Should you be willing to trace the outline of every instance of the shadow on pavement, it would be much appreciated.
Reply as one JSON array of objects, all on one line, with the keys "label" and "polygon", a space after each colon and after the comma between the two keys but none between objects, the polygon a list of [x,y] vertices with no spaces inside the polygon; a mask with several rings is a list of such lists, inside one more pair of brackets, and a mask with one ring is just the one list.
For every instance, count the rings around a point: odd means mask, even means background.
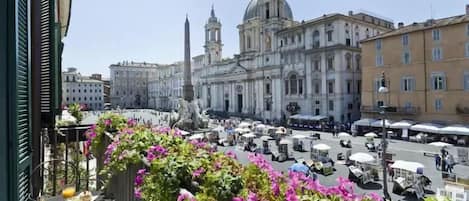
[{"label": "shadow on pavement", "polygon": [[382,189],[383,185],[382,187],[382,184],[374,182],[369,182],[371,183],[363,184],[359,184],[358,186],[363,189],[368,190],[377,190]]}]

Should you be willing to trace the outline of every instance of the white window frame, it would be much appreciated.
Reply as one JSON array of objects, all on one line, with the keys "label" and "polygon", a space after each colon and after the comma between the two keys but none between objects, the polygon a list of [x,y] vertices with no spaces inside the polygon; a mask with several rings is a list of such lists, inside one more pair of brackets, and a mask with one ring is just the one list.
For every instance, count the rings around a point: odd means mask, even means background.
[{"label": "white window frame", "polygon": [[377,55],[376,56],[376,66],[380,67],[384,66],[384,62],[383,55],[379,54]]},{"label": "white window frame", "polygon": [[407,46],[409,45],[409,35],[408,34],[404,34],[403,36],[402,34],[402,45],[406,47]]},{"label": "white window frame", "polygon": [[443,103],[441,99],[437,98],[436,100],[435,98],[435,103],[434,107],[435,111],[439,112],[440,111],[443,109]]},{"label": "white window frame", "polygon": [[404,92],[413,92],[415,89],[415,78],[411,76],[405,76],[401,78],[401,91]]},{"label": "white window frame", "polygon": [[440,29],[433,29],[432,32],[432,37],[433,41],[440,41],[441,39],[441,33]]},{"label": "white window frame", "polygon": [[469,42],[466,42],[465,45],[465,57],[469,57]]},{"label": "white window frame", "polygon": [[[402,63],[405,64],[411,64],[411,54],[409,50],[405,50],[402,55]],[[408,55],[408,59],[406,61],[406,55]]]},{"label": "white window frame", "polygon": [[[437,72],[435,72],[431,74],[431,80],[430,78],[431,84],[431,89],[434,91],[439,91],[446,90],[446,77],[445,73]],[[442,79],[438,81],[439,78],[441,78]]]},{"label": "white window frame", "polygon": [[381,51],[382,47],[382,40],[381,39],[377,39],[375,42],[375,47],[376,51]]},{"label": "white window frame", "polygon": [[464,73],[463,82],[464,82],[463,85],[464,91],[469,91],[469,71],[465,71]]},{"label": "white window frame", "polygon": [[433,61],[441,61],[443,59],[443,55],[442,48],[440,47],[434,47],[436,48],[432,48],[432,57]]}]

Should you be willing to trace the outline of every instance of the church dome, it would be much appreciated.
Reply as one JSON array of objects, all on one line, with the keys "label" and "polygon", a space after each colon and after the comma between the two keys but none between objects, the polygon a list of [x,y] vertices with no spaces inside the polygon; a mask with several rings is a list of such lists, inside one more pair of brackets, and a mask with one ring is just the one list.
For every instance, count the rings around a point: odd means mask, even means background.
[{"label": "church dome", "polygon": [[[246,9],[243,20],[245,21],[258,17],[260,17],[260,11],[259,7],[261,6],[261,0],[251,0]],[[289,19],[289,20],[293,20],[293,14],[291,8],[286,0],[282,1],[284,4],[283,9],[284,7],[283,17]]]}]

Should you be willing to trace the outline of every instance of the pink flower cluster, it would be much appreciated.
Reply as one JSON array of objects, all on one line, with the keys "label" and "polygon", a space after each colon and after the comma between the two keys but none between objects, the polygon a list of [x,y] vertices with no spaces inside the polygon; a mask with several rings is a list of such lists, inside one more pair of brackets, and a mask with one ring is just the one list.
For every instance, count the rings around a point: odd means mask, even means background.
[{"label": "pink flower cluster", "polygon": [[105,126],[108,127],[112,125],[112,120],[110,119],[105,119],[104,122]]},{"label": "pink flower cluster", "polygon": [[225,154],[227,156],[233,159],[237,160],[237,156],[233,151],[229,150],[230,151],[226,151]]},{"label": "pink flower cluster", "polygon": [[127,124],[129,127],[133,127],[137,125],[137,121],[134,119],[128,119]]},{"label": "pink flower cluster", "polygon": [[201,176],[205,171],[206,170],[202,167],[198,169],[193,172],[192,175],[194,178],[197,178]]},{"label": "pink flower cluster", "polygon": [[108,145],[104,154],[105,154],[105,159],[104,164],[109,164],[110,160],[111,160],[111,156],[114,151],[120,143],[119,139],[118,141],[117,139],[116,141],[114,141],[110,144]]},{"label": "pink flower cluster", "polygon": [[[297,193],[300,192],[304,193],[306,191],[318,192],[319,193],[326,196],[336,196],[340,197],[343,201],[349,201],[362,200],[364,197],[354,194],[353,183],[348,180],[341,177],[337,181],[339,185],[331,187],[322,186],[317,179],[316,181],[302,173],[294,172],[289,172],[288,179],[288,185],[285,194],[285,201],[298,201],[299,199]],[[271,183],[271,188],[274,195],[278,196],[280,193],[279,182],[282,176],[280,173],[274,170],[269,162],[264,159],[263,156],[255,154],[250,154],[248,157],[251,163],[255,165],[260,169],[266,172],[269,176]],[[366,196],[373,200],[378,201],[382,201],[381,197],[375,193]],[[253,199],[253,195],[250,193],[247,200]]]},{"label": "pink flower cluster", "polygon": [[163,147],[159,145],[154,145],[156,146],[151,146],[147,151],[147,159],[150,163],[151,162],[155,159],[159,158],[164,157],[168,154],[168,151]]},{"label": "pink flower cluster", "polygon": [[193,140],[189,142],[197,148],[201,148],[199,149],[206,148],[206,144],[207,145],[205,142],[198,140]]},{"label": "pink flower cluster", "polygon": [[179,193],[179,197],[178,195],[177,201],[188,201],[186,200],[191,201],[196,201],[196,199],[194,197],[187,193],[181,193],[180,195]]}]

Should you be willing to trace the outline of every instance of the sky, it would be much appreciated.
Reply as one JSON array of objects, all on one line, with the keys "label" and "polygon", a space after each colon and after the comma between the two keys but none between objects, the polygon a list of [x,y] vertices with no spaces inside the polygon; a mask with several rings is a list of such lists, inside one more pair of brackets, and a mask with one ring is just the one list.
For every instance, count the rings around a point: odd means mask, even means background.
[{"label": "sky", "polygon": [[[68,34],[64,40],[65,46],[63,56],[63,69],[70,67],[75,67],[84,75],[99,73],[105,77],[109,77],[109,66],[123,60],[167,64],[183,60],[184,55],[184,22],[187,13],[191,23],[191,51],[192,57],[204,53],[203,46],[205,38],[204,26],[210,15],[211,6],[214,5],[216,15],[222,24],[223,57],[231,57],[239,52],[239,39],[237,27],[242,21],[245,10],[250,0],[73,0],[72,5],[71,20]],[[356,12],[362,10],[394,20],[396,28],[399,21],[407,24],[424,21],[430,18],[440,18],[464,14],[467,1],[463,0],[288,0],[293,12],[295,21],[307,20],[331,13],[341,13],[346,14],[350,10]]]}]

